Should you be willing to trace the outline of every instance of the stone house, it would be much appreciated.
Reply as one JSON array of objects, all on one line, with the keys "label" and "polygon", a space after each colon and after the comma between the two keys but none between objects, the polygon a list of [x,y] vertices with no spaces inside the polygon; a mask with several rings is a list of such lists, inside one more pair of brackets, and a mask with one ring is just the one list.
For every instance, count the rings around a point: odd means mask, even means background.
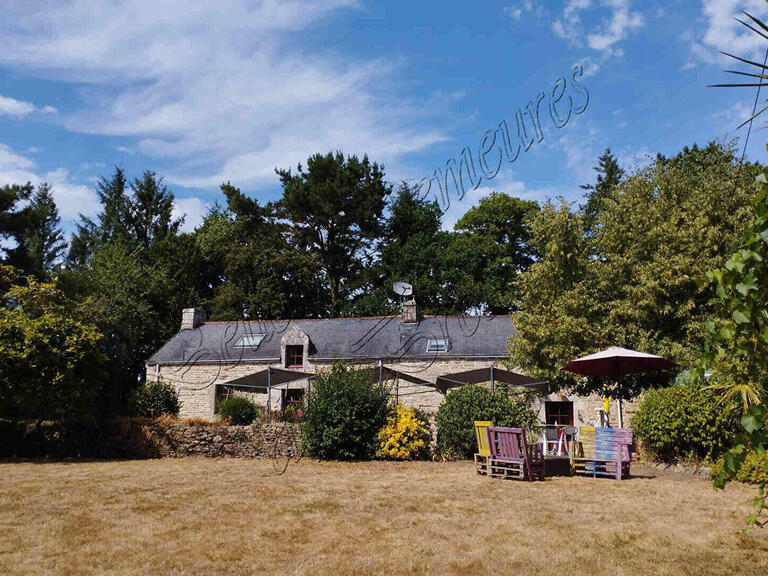
[{"label": "stone house", "polygon": [[[179,393],[182,417],[215,419],[217,400],[231,394],[246,395],[272,413],[294,402],[301,402],[314,374],[329,369],[334,362],[342,361],[351,366],[371,367],[398,402],[435,413],[450,388],[470,383],[493,387],[504,381],[509,386],[534,388],[541,393],[538,409],[542,423],[588,425],[596,420],[602,401],[597,395],[585,398],[560,393],[548,394],[546,384],[506,369],[504,365],[509,340],[515,333],[510,316],[422,316],[417,313],[415,300],[404,302],[401,315],[377,317],[260,321],[206,322],[204,314],[196,309],[184,309],[180,330],[147,361],[147,380],[170,382]],[[625,414],[633,412],[633,404],[625,403]]]}]

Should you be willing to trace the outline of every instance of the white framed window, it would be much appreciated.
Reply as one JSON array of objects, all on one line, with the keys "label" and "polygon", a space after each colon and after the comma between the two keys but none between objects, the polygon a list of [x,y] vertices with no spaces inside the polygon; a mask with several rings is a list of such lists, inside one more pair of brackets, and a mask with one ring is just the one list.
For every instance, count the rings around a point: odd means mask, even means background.
[{"label": "white framed window", "polygon": [[262,333],[255,333],[253,334],[245,334],[233,345],[237,348],[249,348],[258,347],[261,342],[266,335]]},{"label": "white framed window", "polygon": [[426,352],[445,352],[447,349],[447,339],[427,339],[427,347]]}]

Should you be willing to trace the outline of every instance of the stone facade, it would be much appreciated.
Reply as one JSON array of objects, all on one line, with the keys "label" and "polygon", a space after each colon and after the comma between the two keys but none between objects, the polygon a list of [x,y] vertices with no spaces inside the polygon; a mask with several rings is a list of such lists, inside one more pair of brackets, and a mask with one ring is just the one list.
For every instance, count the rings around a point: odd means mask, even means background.
[{"label": "stone facade", "polygon": [[[236,378],[264,370],[269,366],[284,369],[284,362],[256,362],[232,364],[207,364],[203,363],[179,365],[170,364],[147,367],[147,379],[168,382],[174,385],[179,394],[181,405],[180,417],[215,420],[216,391],[218,386]],[[438,376],[491,366],[505,368],[500,362],[488,359],[435,359],[387,362],[383,364],[400,372],[421,378],[428,382],[435,382]],[[402,404],[423,409],[429,413],[435,413],[446,396],[432,386],[415,384],[406,381],[384,380],[394,398]],[[539,410],[540,421],[545,422],[545,401],[573,401],[573,417],[575,426],[587,426],[599,421],[599,411],[602,407],[602,397],[596,394],[585,397],[560,392],[546,396],[538,401],[534,408]],[[312,373],[330,370],[331,362],[319,363],[305,357],[301,371]],[[265,408],[269,402],[267,392],[235,391],[239,395],[244,395]],[[630,419],[635,412],[639,400],[621,403],[625,426],[629,426]],[[282,386],[273,388],[271,395],[271,408],[274,412],[281,408]],[[609,422],[613,427],[618,425],[616,401],[612,401]],[[288,388],[306,388],[309,382],[305,379],[288,384]],[[377,362],[348,364],[353,367],[377,367]]]},{"label": "stone facade", "polygon": [[[218,386],[234,379],[263,370],[270,366],[285,370],[283,362],[250,362],[227,364],[218,363],[168,364],[147,367],[147,379],[171,383],[179,394],[181,405],[180,417],[214,419],[216,392]],[[400,372],[421,378],[428,382],[434,382],[438,376],[456,372],[488,367],[492,365],[503,368],[502,364],[486,359],[438,359],[418,361],[401,360],[395,363],[385,362],[384,365]],[[436,412],[445,395],[432,386],[415,384],[405,381],[386,380],[385,384],[400,403],[423,409],[428,412]],[[315,362],[305,357],[302,371],[312,373],[330,370],[332,362]],[[259,405],[267,407],[269,395],[265,392],[250,392],[238,391],[237,394],[246,395]],[[270,401],[272,410],[279,410],[283,386],[273,388]],[[306,388],[309,382],[305,379],[288,384],[288,388]],[[362,363],[347,363],[352,367],[377,367],[377,362]]]}]

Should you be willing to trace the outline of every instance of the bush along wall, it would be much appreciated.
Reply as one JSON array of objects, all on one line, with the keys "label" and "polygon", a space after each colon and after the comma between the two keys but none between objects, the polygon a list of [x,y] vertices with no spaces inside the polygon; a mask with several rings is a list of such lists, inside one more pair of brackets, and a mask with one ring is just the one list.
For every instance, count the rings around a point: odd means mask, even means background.
[{"label": "bush along wall", "polygon": [[379,447],[379,433],[386,423],[390,412],[390,399],[388,391],[374,380],[372,370],[348,370],[342,365],[336,365],[330,372],[319,375],[308,394],[307,411],[302,427],[303,433],[302,438],[303,446],[312,457],[325,460],[368,460],[374,458]]},{"label": "bush along wall", "polygon": [[730,447],[734,440],[736,427],[734,414],[725,407],[714,393],[701,386],[693,384],[683,384],[646,392],[631,423],[636,437],[641,443],[643,451],[653,458],[668,463],[683,461],[713,462]]},{"label": "bush along wall", "polygon": [[476,450],[476,442],[474,428],[474,420],[490,420],[496,426],[518,427],[532,430],[537,427],[537,417],[528,404],[524,396],[511,397],[503,390],[493,391],[482,386],[468,385],[449,392],[438,410],[436,421],[437,425],[437,448],[439,452],[448,453],[454,456],[470,458]]}]

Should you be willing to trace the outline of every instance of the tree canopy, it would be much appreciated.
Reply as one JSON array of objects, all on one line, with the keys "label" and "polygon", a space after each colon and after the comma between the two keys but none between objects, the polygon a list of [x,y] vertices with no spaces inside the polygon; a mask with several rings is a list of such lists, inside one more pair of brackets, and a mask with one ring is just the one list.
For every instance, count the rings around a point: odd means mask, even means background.
[{"label": "tree canopy", "polygon": [[[532,223],[533,244],[542,256],[520,279],[519,310],[512,321],[520,333],[511,342],[511,363],[530,372],[545,376],[562,385],[577,385],[576,381],[558,369],[573,358],[613,345],[658,353],[685,367],[692,366],[703,346],[705,324],[713,309],[713,292],[699,281],[713,265],[722,265],[736,245],[752,213],[755,167],[747,164],[740,169],[732,147],[715,144],[689,148],[670,158],[658,155],[650,165],[625,178],[602,201],[594,219],[601,233],[592,238],[583,214],[564,202],[547,204]],[[626,377],[622,383],[622,396],[634,396],[640,389],[659,381],[655,376]],[[575,387],[583,392],[598,391],[602,383],[590,380]]]}]

